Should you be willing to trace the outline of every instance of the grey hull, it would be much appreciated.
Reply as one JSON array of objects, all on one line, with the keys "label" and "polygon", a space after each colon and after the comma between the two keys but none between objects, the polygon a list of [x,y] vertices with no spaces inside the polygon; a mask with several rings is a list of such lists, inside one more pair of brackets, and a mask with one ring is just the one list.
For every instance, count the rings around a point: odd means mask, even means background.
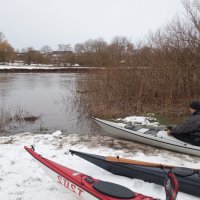
[{"label": "grey hull", "polygon": [[200,148],[199,146],[195,146],[181,141],[177,139],[172,136],[166,135],[168,134],[164,131],[158,131],[154,134],[153,134],[149,131],[144,132],[144,133],[139,131],[141,130],[136,131],[126,128],[126,126],[113,122],[97,118],[93,118],[97,123],[103,129],[112,136],[119,138],[121,138],[134,141],[152,146],[169,150],[186,154],[188,154],[196,156],[200,156]]}]

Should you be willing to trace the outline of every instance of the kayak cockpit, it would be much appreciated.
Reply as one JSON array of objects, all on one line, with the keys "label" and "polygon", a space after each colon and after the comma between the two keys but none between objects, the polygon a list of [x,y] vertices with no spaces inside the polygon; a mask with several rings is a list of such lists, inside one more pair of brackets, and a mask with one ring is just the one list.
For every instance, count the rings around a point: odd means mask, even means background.
[{"label": "kayak cockpit", "polygon": [[130,125],[128,124],[123,127],[126,129],[130,129],[128,130],[136,131],[136,132],[145,134],[152,135],[156,136],[159,131],[161,131],[160,129],[152,127],[148,127],[148,128],[141,125]]},{"label": "kayak cockpit", "polygon": [[116,198],[123,199],[130,199],[135,197],[135,193],[129,189],[123,186],[116,184],[108,182],[102,181],[98,181],[93,184],[93,188],[99,192],[106,195]]}]

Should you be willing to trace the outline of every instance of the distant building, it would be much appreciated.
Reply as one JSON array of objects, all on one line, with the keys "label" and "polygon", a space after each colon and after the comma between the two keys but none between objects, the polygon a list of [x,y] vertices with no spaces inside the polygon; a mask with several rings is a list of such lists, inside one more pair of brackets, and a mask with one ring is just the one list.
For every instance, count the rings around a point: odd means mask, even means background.
[{"label": "distant building", "polygon": [[58,46],[58,50],[61,51],[72,51],[71,45],[69,44],[59,44]]},{"label": "distant building", "polygon": [[30,50],[32,51],[22,52],[15,52],[15,56],[14,57],[13,62],[19,65],[23,65],[22,64],[27,62],[27,55],[31,56],[31,62],[36,63],[41,62],[41,63],[56,64],[58,65],[63,64],[66,66],[71,66],[71,65],[67,59],[69,57],[73,54],[73,51],[69,50],[57,50],[50,52],[41,52],[34,50]]},{"label": "distant building", "polygon": [[62,51],[58,50],[56,51],[52,51],[51,53],[53,58],[54,57],[61,57],[65,55],[68,55],[74,53],[71,51]]}]

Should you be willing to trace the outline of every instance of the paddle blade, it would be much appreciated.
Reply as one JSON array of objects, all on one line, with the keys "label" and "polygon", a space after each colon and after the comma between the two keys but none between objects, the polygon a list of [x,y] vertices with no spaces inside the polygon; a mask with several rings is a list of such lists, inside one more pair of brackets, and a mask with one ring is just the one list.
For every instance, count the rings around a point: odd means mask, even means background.
[{"label": "paddle blade", "polygon": [[171,172],[168,172],[166,175],[165,179],[164,184],[166,195],[166,200],[176,200],[176,199],[178,192],[179,188],[179,184],[177,180],[175,175]]}]

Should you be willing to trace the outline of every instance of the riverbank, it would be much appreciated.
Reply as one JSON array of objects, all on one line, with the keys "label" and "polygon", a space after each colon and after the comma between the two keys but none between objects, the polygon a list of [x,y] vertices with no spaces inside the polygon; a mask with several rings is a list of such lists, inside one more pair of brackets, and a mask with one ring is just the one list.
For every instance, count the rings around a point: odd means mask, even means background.
[{"label": "riverbank", "polygon": [[[125,141],[101,135],[97,136],[81,135],[77,134],[65,135],[60,131],[57,131],[51,134],[40,134],[36,135],[32,133],[28,132],[7,137],[0,137],[0,144],[2,148],[0,148],[0,168],[2,172],[0,175],[0,195],[3,200],[18,199],[26,199],[35,200],[44,199],[48,196],[48,200],[53,200],[57,199],[64,200],[64,199],[75,200],[75,198],[69,194],[62,191],[45,173],[37,164],[29,154],[24,149],[24,145],[29,146],[34,145],[36,152],[58,163],[102,180],[120,184],[134,191],[163,200],[165,200],[165,195],[164,188],[155,184],[149,183],[136,179],[132,179],[114,175],[97,167],[86,161],[69,153],[69,149],[71,149],[96,154],[104,156],[117,156],[145,161],[169,164],[185,167],[190,167],[199,168],[199,158],[158,149],[132,142]],[[199,198],[195,197],[179,192],[177,200],[198,200]],[[116,144],[113,146],[110,144]]]},{"label": "riverbank", "polygon": [[[69,151],[71,149],[104,156],[115,156],[149,162],[154,162],[164,164],[174,165],[182,167],[199,168],[200,158],[156,148],[130,141],[123,140],[110,137],[104,134],[83,134],[70,134],[68,135],[64,134],[60,131],[48,134],[34,134],[30,132],[21,133],[16,135],[0,137],[0,144],[2,148],[0,148],[0,168],[3,173],[0,173],[0,195],[4,200],[17,199],[28,199],[36,200],[45,199],[47,195],[49,200],[53,200],[57,199],[64,200],[64,199],[75,200],[75,198],[69,194],[62,191],[45,173],[37,164],[31,156],[24,150],[24,146],[29,146],[33,145],[37,153],[38,153],[49,159],[61,164],[65,166],[102,180],[120,184],[136,192],[140,193],[160,199],[165,200],[165,195],[164,188],[158,185],[152,183],[148,183],[141,180],[128,178],[115,175],[103,170],[92,164],[78,157],[71,155]],[[117,119],[145,125],[160,125],[156,122],[151,122],[151,118],[131,116],[123,119]],[[177,200],[198,200],[199,198],[180,192],[179,192]]]},{"label": "riverbank", "polygon": [[90,71],[98,70],[94,67],[83,67],[79,66],[63,67],[58,67],[50,65],[15,65],[0,65],[0,73],[8,73],[6,72],[13,73],[24,73],[41,72],[49,72],[56,73],[54,72],[60,73],[64,72],[73,73],[92,72]]}]

